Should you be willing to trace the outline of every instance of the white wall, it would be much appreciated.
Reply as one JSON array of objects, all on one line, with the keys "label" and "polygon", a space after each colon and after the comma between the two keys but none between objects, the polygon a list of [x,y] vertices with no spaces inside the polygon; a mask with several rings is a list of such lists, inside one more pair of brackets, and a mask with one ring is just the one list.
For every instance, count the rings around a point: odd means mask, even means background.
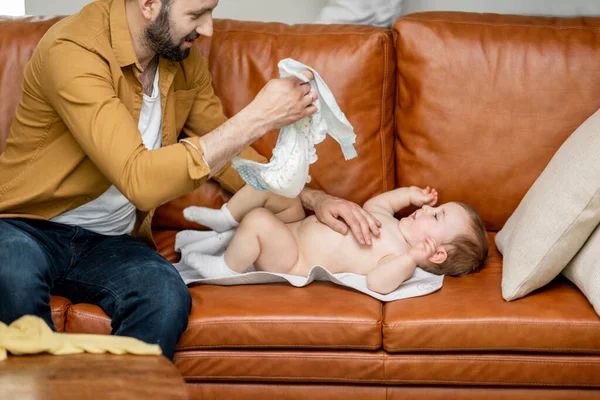
[{"label": "white wall", "polygon": [[85,5],[91,1],[89,0],[25,0],[25,13],[28,15],[43,15],[47,16],[54,15],[69,15],[77,12]]},{"label": "white wall", "polygon": [[[273,21],[291,24],[312,22],[317,16],[322,7],[326,4],[328,0],[221,0],[213,15],[217,18],[225,18],[256,21]],[[25,13],[29,15],[67,15],[77,12],[92,0],[25,0]],[[0,2],[7,1],[19,1],[17,0],[0,0]]]},{"label": "white wall", "polygon": [[17,16],[24,15],[24,4],[23,0],[0,0],[0,15]]},{"label": "white wall", "polygon": [[[526,14],[553,15],[600,15],[600,0],[405,0],[404,13],[432,10],[447,10]],[[215,11],[215,17],[262,21],[275,21],[289,23],[309,23],[314,19],[327,0],[220,0],[220,4]],[[25,0],[25,13],[31,15],[63,15],[75,13],[90,0]],[[20,1],[18,0],[0,0],[0,2],[9,1]]]},{"label": "white wall", "polygon": [[220,0],[218,6],[214,12],[214,17],[244,20],[275,22],[281,22],[290,24],[301,23],[309,23],[315,20],[321,9],[327,4],[328,0]]}]

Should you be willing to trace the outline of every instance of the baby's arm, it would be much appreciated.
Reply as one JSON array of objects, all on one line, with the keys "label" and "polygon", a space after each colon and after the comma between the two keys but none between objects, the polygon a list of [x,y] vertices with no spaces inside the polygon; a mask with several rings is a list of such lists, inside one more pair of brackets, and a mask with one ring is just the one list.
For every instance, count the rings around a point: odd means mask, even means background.
[{"label": "baby's arm", "polygon": [[415,186],[399,188],[386,192],[372,198],[365,203],[363,207],[366,211],[387,213],[392,215],[398,211],[411,205],[421,207],[426,204],[432,206],[436,204],[438,199],[438,195],[436,190],[429,187],[422,189]]},{"label": "baby's arm", "polygon": [[377,293],[386,294],[390,293],[398,288],[400,284],[411,277],[417,265],[408,254],[397,256],[388,256],[381,259],[377,266],[368,273],[367,278],[367,288]]},{"label": "baby's arm", "polygon": [[427,237],[424,242],[418,244],[410,248],[408,252],[402,255],[393,255],[387,256],[381,259],[376,267],[369,272],[367,276],[367,287],[371,290],[383,294],[387,294],[392,292],[398,288],[400,284],[411,277],[417,265],[423,263],[436,253],[436,243],[431,237]]}]

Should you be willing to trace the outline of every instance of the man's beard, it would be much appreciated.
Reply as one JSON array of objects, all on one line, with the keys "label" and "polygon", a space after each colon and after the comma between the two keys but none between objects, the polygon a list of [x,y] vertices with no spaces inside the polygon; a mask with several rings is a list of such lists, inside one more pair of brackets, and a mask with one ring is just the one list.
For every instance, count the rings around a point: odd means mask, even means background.
[{"label": "man's beard", "polygon": [[181,47],[185,41],[190,41],[194,40],[200,36],[197,32],[193,32],[189,35],[183,38],[178,44],[174,44],[171,33],[169,21],[169,10],[163,5],[156,20],[149,23],[143,33],[142,38],[143,42],[153,50],[160,56],[166,59],[176,62],[180,62],[189,56],[190,48],[182,49]]}]

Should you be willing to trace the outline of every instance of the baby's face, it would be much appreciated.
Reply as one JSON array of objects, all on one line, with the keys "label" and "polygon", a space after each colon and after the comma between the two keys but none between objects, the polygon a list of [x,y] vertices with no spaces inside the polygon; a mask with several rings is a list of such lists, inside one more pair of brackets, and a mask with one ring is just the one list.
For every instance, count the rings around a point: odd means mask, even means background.
[{"label": "baby's face", "polygon": [[458,204],[454,203],[446,203],[436,207],[424,206],[409,216],[401,219],[399,223],[400,231],[411,247],[424,241],[427,236],[433,238],[437,246],[451,242],[457,235],[467,232],[469,225],[469,216],[466,210]]}]

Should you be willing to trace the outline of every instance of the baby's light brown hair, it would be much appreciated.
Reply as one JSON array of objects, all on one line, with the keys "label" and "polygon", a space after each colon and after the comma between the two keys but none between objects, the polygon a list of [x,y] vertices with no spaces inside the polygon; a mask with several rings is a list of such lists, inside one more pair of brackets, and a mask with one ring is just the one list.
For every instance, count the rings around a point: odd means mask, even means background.
[{"label": "baby's light brown hair", "polygon": [[418,266],[424,270],[439,275],[447,275],[457,277],[463,276],[479,270],[487,257],[488,251],[488,241],[486,229],[480,217],[472,207],[464,203],[456,202],[468,212],[470,222],[467,233],[458,235],[449,243],[442,244],[447,248],[447,257],[444,262],[437,264],[429,261]]}]

